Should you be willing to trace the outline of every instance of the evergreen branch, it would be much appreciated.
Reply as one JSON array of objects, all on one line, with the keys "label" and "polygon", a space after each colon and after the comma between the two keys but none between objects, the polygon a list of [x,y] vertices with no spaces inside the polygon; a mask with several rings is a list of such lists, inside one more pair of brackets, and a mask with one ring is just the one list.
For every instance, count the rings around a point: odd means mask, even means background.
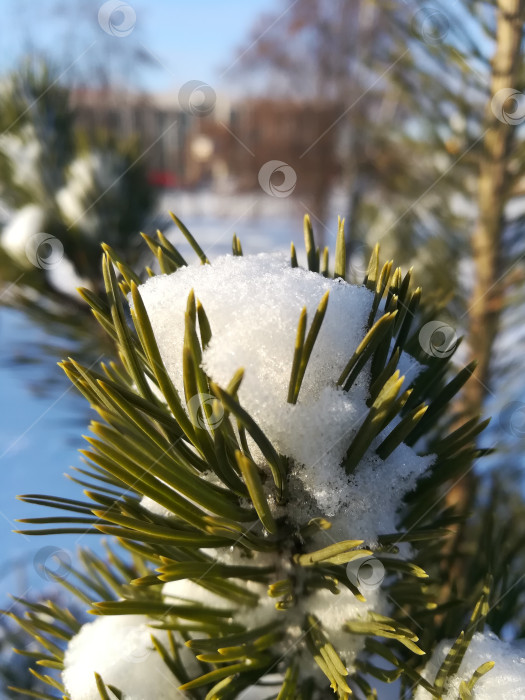
[{"label": "evergreen branch", "polygon": [[184,236],[190,245],[196,253],[200,259],[202,264],[209,264],[209,260],[197,242],[189,231],[183,223],[170,210],[169,214],[172,219]]},{"label": "evergreen branch", "polygon": [[323,277],[328,278],[329,276],[329,249],[325,245],[322,255],[320,265],[320,273]]},{"label": "evergreen branch", "polygon": [[311,220],[309,215],[305,213],[304,220],[304,238],[308,269],[313,272],[319,272],[319,262],[318,257],[316,254],[316,248]]},{"label": "evergreen branch", "polygon": [[150,364],[163,395],[179,426],[191,442],[195,441],[195,430],[182,406],[180,398],[170,379],[159,352],[145,307],[137,287],[132,284],[131,289],[133,304],[132,314],[137,328],[140,328],[140,335]]},{"label": "evergreen branch", "polygon": [[235,415],[237,419],[248,432],[257,444],[266,459],[271,470],[274,482],[278,490],[278,497],[282,500],[285,482],[285,475],[283,461],[271,443],[253,419],[241,406],[231,393],[222,389],[214,382],[210,381],[210,389],[215,396],[220,400],[226,409]]},{"label": "evergreen branch", "polygon": [[157,229],[156,233],[160,244],[163,248],[166,254],[170,255],[175,264],[180,267],[187,266],[187,263],[176,247],[163,235],[161,231]]},{"label": "evergreen branch", "polygon": [[304,307],[301,312],[298,324],[293,358],[287,398],[288,403],[295,403],[295,398],[297,382],[303,351],[306,331],[307,313],[306,307]]},{"label": "evergreen branch", "polygon": [[[319,333],[323,321],[325,316],[330,292],[326,292],[323,296],[319,304],[311,324],[310,328],[302,345],[300,351],[300,359],[291,403],[296,403],[312,351]],[[298,332],[300,334],[301,319],[300,317]],[[306,315],[304,320],[306,323]],[[294,371],[292,368],[292,375]]]},{"label": "evergreen branch", "polygon": [[237,450],[235,454],[237,462],[250,496],[252,502],[262,524],[268,532],[275,534],[277,531],[277,527],[265,494],[257,465],[248,457]]},{"label": "evergreen branch", "polygon": [[298,263],[296,250],[294,245],[292,241],[291,245],[290,260],[291,266],[292,268],[296,268],[298,267]]},{"label": "evergreen branch", "polygon": [[306,621],[308,627],[306,635],[306,644],[316,663],[330,681],[330,686],[338,695],[341,700],[347,700],[352,693],[346,681],[346,677],[349,675],[347,670],[334,648],[322,632],[320,624],[317,618],[312,615],[308,615]]},{"label": "evergreen branch", "polygon": [[240,241],[236,234],[233,235],[232,248],[232,254],[235,256],[241,256],[243,255],[242,246]]},{"label": "evergreen branch", "polygon": [[495,662],[489,661],[478,667],[468,682],[462,681],[459,688],[460,694],[458,700],[472,700],[473,696],[472,692],[476,684],[480,678],[491,670],[495,666]]},{"label": "evergreen branch", "polygon": [[350,389],[359,373],[378,346],[383,342],[386,335],[395,322],[396,312],[383,316],[372,326],[358,346],[342,372],[337,382],[339,386],[341,384],[346,391]]},{"label": "evergreen branch", "polygon": [[340,278],[344,280],[346,279],[346,246],[344,228],[345,219],[338,218],[338,229],[336,241],[335,257],[334,274],[334,278]]},{"label": "evergreen branch", "polygon": [[348,540],[327,547],[308,554],[294,555],[294,561],[302,566],[310,566],[318,563],[343,564],[356,559],[366,557],[373,554],[371,551],[355,548],[364,543],[360,540]]}]

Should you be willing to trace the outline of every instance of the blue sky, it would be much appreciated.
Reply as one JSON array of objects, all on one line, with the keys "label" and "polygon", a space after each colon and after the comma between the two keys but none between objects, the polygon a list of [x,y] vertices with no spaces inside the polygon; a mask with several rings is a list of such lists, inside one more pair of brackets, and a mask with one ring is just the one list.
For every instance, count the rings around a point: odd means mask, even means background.
[{"label": "blue sky", "polygon": [[233,63],[238,46],[244,45],[254,23],[263,12],[281,11],[285,5],[283,0],[199,0],[193,3],[181,0],[132,0],[129,4],[135,12],[136,20],[133,31],[126,37],[109,36],[102,31],[98,22],[98,12],[103,3],[98,0],[43,0],[37,4],[34,0],[0,0],[1,23],[0,28],[0,73],[15,66],[22,57],[36,48],[57,57],[63,66],[75,61],[77,66],[88,65],[88,59],[120,52],[124,56],[133,49],[144,51],[156,65],[154,70],[149,70],[142,75],[140,82],[152,91],[163,91],[192,79],[200,79],[220,88],[228,73],[221,79],[221,73]]}]

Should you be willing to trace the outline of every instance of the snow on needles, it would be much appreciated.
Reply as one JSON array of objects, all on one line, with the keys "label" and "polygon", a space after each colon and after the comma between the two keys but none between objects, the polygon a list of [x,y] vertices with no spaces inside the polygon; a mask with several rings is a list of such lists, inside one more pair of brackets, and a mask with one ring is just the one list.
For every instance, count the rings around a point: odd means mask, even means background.
[{"label": "snow on needles", "polygon": [[[222,256],[209,265],[188,265],[169,275],[159,275],[148,280],[140,289],[164,363],[180,395],[184,396],[182,372],[182,357],[186,303],[191,288],[203,306],[211,325],[212,339],[203,356],[203,366],[213,380],[225,388],[238,368],[245,368],[244,380],[239,391],[240,404],[252,415],[279,452],[292,458],[290,493],[302,508],[296,510],[300,523],[313,516],[342,517],[345,525],[358,528],[360,537],[375,540],[380,531],[393,531],[396,511],[402,499],[432,459],[419,457],[409,448],[401,445],[384,464],[371,454],[374,469],[365,473],[366,459],[350,479],[340,464],[367,410],[366,404],[368,383],[366,369],[348,393],[336,385],[339,376],[365,334],[373,294],[363,286],[351,285],[340,279],[330,279],[300,268],[292,268],[284,254],[261,254],[245,257]],[[322,297],[328,290],[329,296],[327,311],[311,356],[296,406],[286,402],[299,315],[303,307],[307,308],[308,328]],[[396,499],[376,499],[386,493],[395,493]],[[369,493],[377,488],[376,498]],[[293,506],[288,511],[293,516]]]},{"label": "snow on needles", "polygon": [[151,640],[152,633],[162,644],[169,644],[167,631],[153,629],[149,626],[153,621],[144,616],[136,615],[103,616],[90,623],[84,624],[79,633],[69,642],[64,659],[64,670],[62,676],[65,688],[72,700],[100,700],[94,673],[99,673],[106,685],[110,684],[122,691],[124,700],[144,700],[151,698],[158,700],[168,700],[179,695],[177,688],[180,684],[155,649]]},{"label": "snow on needles", "polygon": [[[525,682],[525,645],[523,641],[511,643],[502,641],[493,632],[475,634],[468,648],[457,674],[452,678],[443,696],[443,700],[456,700],[459,696],[460,685],[462,681],[469,682],[472,676],[479,667],[489,661],[494,662],[495,666],[478,680],[472,692],[472,700],[493,700],[498,697],[504,700],[522,700],[524,696]],[[428,681],[433,682],[440,667],[451,647],[451,642],[442,642],[435,651],[423,674]],[[415,700],[430,700],[432,695],[420,687],[415,694]]]}]

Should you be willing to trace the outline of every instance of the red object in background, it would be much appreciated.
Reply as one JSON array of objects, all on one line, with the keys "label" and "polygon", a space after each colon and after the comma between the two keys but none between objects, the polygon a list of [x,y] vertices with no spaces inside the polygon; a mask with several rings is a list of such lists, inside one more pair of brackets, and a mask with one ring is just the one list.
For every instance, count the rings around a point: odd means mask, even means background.
[{"label": "red object in background", "polygon": [[171,172],[167,171],[150,171],[148,174],[148,182],[153,186],[168,188],[176,188],[179,184],[178,178]]}]

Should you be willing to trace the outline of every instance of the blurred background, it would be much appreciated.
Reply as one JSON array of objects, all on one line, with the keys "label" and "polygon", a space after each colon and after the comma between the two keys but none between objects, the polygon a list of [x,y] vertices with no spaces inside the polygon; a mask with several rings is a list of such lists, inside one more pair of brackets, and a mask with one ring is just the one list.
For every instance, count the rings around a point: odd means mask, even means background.
[{"label": "blurred background", "polygon": [[[56,594],[48,572],[64,558],[74,560],[76,546],[94,544],[85,536],[31,538],[13,533],[16,518],[35,516],[35,508],[14,500],[17,493],[54,493],[81,498],[81,472],[62,473],[70,466],[83,468],[77,450],[90,413],[55,363],[70,354],[91,367],[112,352],[77,294],[77,286],[100,290],[100,242],[108,243],[137,270],[154,262],[139,234],[160,230],[192,257],[168,214],[170,209],[188,226],[210,258],[230,251],[233,233],[239,235],[245,253],[289,249],[291,239],[301,248],[303,214],[309,213],[319,242],[334,251],[338,215],[345,218],[348,262],[352,279],[361,281],[372,246],[380,241],[383,260],[392,257],[406,269],[411,266],[438,323],[425,349],[430,356],[441,356],[464,337],[456,356],[459,365],[476,356],[480,362],[474,378],[457,403],[457,413],[494,415],[483,445],[499,448],[454,486],[448,498],[480,513],[496,492],[501,523],[513,523],[512,542],[524,540],[522,465],[525,431],[524,374],[525,184],[523,27],[516,0],[325,0],[178,1],[0,0],[0,383],[2,394],[0,433],[0,605],[9,609],[8,592],[31,598]],[[13,631],[4,620],[1,646]],[[9,661],[3,674],[17,670]]]}]

